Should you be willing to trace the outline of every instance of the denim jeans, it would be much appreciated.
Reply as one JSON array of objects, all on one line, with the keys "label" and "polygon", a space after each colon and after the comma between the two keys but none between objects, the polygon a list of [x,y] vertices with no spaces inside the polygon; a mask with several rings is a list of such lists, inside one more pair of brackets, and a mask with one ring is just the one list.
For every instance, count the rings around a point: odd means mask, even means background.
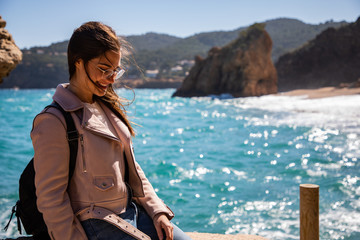
[{"label": "denim jeans", "polygon": [[[122,240],[134,240],[134,238],[119,229],[113,225],[105,221],[97,219],[89,219],[81,222],[81,223],[89,240],[113,240],[117,239]],[[128,205],[126,212],[118,215],[123,219],[149,236],[153,240],[159,240],[157,233],[152,220],[143,208],[139,206],[132,202],[132,203]],[[173,224],[174,230],[174,240],[190,240],[192,239],[183,232],[183,231]]]}]

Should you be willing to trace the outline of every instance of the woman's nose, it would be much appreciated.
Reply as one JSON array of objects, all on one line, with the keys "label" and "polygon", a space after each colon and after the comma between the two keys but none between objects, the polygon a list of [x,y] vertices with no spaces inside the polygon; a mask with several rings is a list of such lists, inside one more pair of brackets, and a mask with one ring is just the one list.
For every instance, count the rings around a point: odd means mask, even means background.
[{"label": "woman's nose", "polygon": [[113,74],[113,75],[106,79],[110,84],[111,82],[111,84],[115,82],[116,74]]}]

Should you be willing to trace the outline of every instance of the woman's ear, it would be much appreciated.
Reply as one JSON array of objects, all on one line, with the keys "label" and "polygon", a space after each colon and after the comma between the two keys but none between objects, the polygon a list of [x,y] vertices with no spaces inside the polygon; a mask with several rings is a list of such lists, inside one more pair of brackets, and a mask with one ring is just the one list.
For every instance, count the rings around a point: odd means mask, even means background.
[{"label": "woman's ear", "polygon": [[83,60],[82,59],[78,59],[75,63],[75,67],[78,68],[78,69],[83,67]]}]

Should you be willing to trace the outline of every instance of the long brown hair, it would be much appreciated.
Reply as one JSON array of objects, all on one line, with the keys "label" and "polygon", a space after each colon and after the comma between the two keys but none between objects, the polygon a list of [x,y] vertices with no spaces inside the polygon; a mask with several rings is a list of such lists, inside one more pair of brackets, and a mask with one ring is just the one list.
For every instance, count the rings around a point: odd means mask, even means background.
[{"label": "long brown hair", "polygon": [[[86,66],[90,60],[100,56],[110,50],[118,52],[120,51],[124,60],[129,57],[129,49],[132,49],[130,44],[125,39],[118,37],[112,28],[100,22],[95,22],[94,21],[85,23],[75,30],[69,42],[67,51],[69,75],[70,80],[76,71],[75,63],[81,58]],[[130,121],[127,118],[126,111],[123,104],[126,100],[118,96],[111,85],[110,85],[105,95],[98,98],[101,100],[109,107],[112,109],[128,128],[132,136],[134,136],[135,132],[131,125]]]}]

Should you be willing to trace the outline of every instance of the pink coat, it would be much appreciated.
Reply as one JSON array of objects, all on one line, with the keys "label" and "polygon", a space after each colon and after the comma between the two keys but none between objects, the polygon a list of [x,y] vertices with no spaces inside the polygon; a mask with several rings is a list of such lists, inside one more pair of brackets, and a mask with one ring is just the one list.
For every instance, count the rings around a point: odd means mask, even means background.
[{"label": "pink coat", "polygon": [[96,118],[92,114],[74,94],[66,89],[67,85],[63,84],[58,86],[53,98],[64,110],[71,113],[80,136],[75,170],[67,192],[69,165],[69,150],[66,135],[66,125],[65,120],[60,111],[54,108],[49,108],[35,117],[31,134],[35,154],[34,159],[36,192],[39,211],[42,212],[50,235],[54,239],[87,239],[76,213],[87,207],[94,206],[106,208],[117,214],[124,212],[127,204],[127,191],[124,179],[124,160],[123,153],[125,152],[129,170],[129,182],[133,192],[134,200],[141,204],[152,218],[159,213],[165,213],[170,220],[174,215],[172,211],[159,199],[150,183],[139,165],[135,160],[130,133],[121,120],[107,107],[103,103],[99,102],[106,115],[116,130],[117,136],[112,133],[105,125]]}]

